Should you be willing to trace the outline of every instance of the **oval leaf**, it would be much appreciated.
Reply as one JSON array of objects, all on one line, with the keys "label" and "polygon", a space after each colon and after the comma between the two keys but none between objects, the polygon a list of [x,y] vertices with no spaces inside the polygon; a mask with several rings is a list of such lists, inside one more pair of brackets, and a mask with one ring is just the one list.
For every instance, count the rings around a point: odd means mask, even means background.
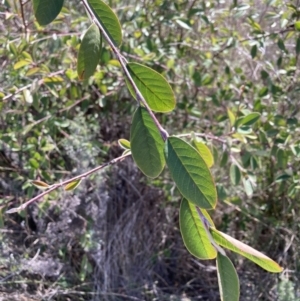
[{"label": "oval leaf", "polygon": [[284,269],[277,264],[277,263],[262,253],[243,243],[222,232],[217,230],[213,228],[210,228],[213,237],[216,242],[220,245],[245,257],[254,262],[264,269],[270,272],[279,273]]},{"label": "oval leaf", "polygon": [[131,150],[133,158],[137,165],[144,174],[149,177],[154,178],[158,176],[164,168],[165,162],[163,151],[164,147],[164,142],[161,136],[159,131],[151,117],[145,108],[139,107],[136,111],[134,115],[131,127],[130,136],[130,140]]},{"label": "oval leaf", "polygon": [[232,164],[230,168],[230,178],[233,185],[238,185],[240,181],[241,177],[241,173],[239,167],[234,164]]},{"label": "oval leaf", "polygon": [[100,0],[87,0],[88,3],[98,21],[100,22],[106,32],[110,37],[116,46],[120,46],[122,42],[122,31],[120,23],[116,15],[109,6],[102,1]]},{"label": "oval leaf", "polygon": [[92,24],[87,31],[84,36],[81,43],[78,55],[77,66],[77,71],[79,79],[82,80],[87,79],[94,74],[96,68],[100,58],[101,50],[101,36],[100,32],[98,28],[95,24]]},{"label": "oval leaf", "polygon": [[83,179],[77,179],[79,180],[75,180],[69,183],[64,187],[65,191],[70,191],[76,189],[80,184],[82,180]]},{"label": "oval leaf", "polygon": [[121,138],[123,139],[119,139],[118,142],[119,146],[126,150],[130,150],[131,149],[130,142],[128,140]]},{"label": "oval leaf", "polygon": [[184,198],[181,203],[180,210],[180,229],[183,240],[186,247],[189,252],[196,257],[200,259],[211,259],[216,258],[217,254],[216,249],[212,245],[206,233],[204,226],[199,217],[196,209],[195,205],[189,202]]},{"label": "oval leaf", "polygon": [[195,138],[197,139],[193,139],[192,142],[193,145],[199,153],[207,165],[209,169],[210,168],[212,167],[214,163],[214,159],[212,154],[209,148],[203,142],[199,141],[199,139]]},{"label": "oval leaf", "polygon": [[210,171],[202,157],[195,148],[181,139],[176,137],[169,137],[165,144],[165,153],[166,161],[172,177],[182,195],[189,201],[203,209],[211,209],[215,207],[217,202],[217,191]]},{"label": "oval leaf", "polygon": [[[172,111],[175,107],[176,102],[174,94],[171,87],[164,77],[160,74],[152,69],[143,65],[136,63],[128,63],[127,67],[131,75],[134,82],[141,93],[152,110],[158,112],[168,112]],[[130,91],[135,97],[135,94],[131,85],[128,85]]]},{"label": "oval leaf", "polygon": [[260,113],[254,112],[255,113],[250,113],[250,114],[244,117],[240,117],[236,122],[236,127],[244,126],[248,126],[252,125],[260,119]]},{"label": "oval leaf", "polygon": [[40,25],[46,25],[52,22],[57,16],[60,12],[62,8],[64,1],[65,0],[50,0],[52,1],[46,0],[33,0],[33,7],[35,16],[37,20]]},{"label": "oval leaf", "polygon": [[222,254],[218,253],[217,260],[217,271],[219,287],[221,299],[221,301],[238,301],[239,299],[240,289],[238,276],[235,268],[230,260],[227,256],[223,256]]},{"label": "oval leaf", "polygon": [[42,181],[38,180],[34,180],[30,182],[32,183],[32,184],[38,188],[43,190],[45,189],[47,189],[51,186],[46,183]]}]

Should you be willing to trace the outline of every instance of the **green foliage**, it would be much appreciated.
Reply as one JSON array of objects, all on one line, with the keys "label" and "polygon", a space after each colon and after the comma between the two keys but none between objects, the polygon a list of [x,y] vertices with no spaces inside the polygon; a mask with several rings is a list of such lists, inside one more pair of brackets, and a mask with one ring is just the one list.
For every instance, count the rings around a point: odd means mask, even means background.
[{"label": "green foliage", "polygon": [[64,0],[54,0],[50,1],[44,0],[33,0],[34,13],[37,20],[39,24],[44,26],[50,23],[57,17],[61,10],[63,6]]},{"label": "green foliage", "polygon": [[203,209],[210,209],[215,208],[217,200],[217,195],[215,186],[210,172],[204,160],[198,152],[190,145],[181,139],[176,137],[171,137],[167,139],[165,146],[165,151],[166,163],[169,169],[171,175],[179,190],[184,197],[189,201]]},{"label": "green foliage", "polygon": [[101,51],[101,36],[100,32],[98,28],[95,24],[92,24],[87,31],[84,36],[82,40],[78,54],[77,71],[79,79],[87,79],[93,75],[99,62]]},{"label": "green foliage", "polygon": [[153,120],[145,108],[139,107],[134,114],[131,127],[130,136],[130,146],[133,158],[136,163],[143,173],[149,177],[154,178],[158,176],[162,171],[165,165],[165,161],[163,152],[164,146],[164,142]]},{"label": "green foliage", "polygon": [[[128,63],[127,66],[131,76],[137,87],[147,102],[151,110],[158,112],[168,112],[172,111],[175,107],[175,97],[171,87],[165,79],[160,74],[153,70],[147,67],[140,64],[134,63]],[[135,93],[129,84],[130,90],[134,96]]]},{"label": "green foliage", "polygon": [[180,229],[184,243],[189,252],[196,257],[200,259],[212,259],[216,258],[217,254],[216,249],[212,245],[207,235],[205,227],[199,218],[195,205],[189,202],[184,198],[181,203],[180,210]]},{"label": "green foliage", "polygon": [[228,257],[218,253],[217,260],[217,273],[221,299],[223,301],[238,301],[239,299],[240,292],[239,281],[237,273],[232,263]]}]

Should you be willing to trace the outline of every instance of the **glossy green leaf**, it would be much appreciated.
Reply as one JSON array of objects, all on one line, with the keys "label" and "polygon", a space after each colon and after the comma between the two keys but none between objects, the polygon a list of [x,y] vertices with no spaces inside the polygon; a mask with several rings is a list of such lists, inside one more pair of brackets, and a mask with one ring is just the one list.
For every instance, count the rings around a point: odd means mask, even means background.
[{"label": "glossy green leaf", "polygon": [[205,230],[204,226],[200,219],[196,209],[196,206],[185,199],[183,199],[181,203],[180,210],[180,229],[183,240],[186,247],[189,252],[196,257],[200,259],[211,259],[216,258],[217,254],[216,249],[212,245]]},{"label": "glossy green leaf", "polygon": [[245,257],[254,262],[267,271],[276,273],[280,272],[284,269],[281,267],[274,261],[260,252],[245,244],[235,239],[228,235],[217,230],[213,228],[210,228],[213,237],[216,242],[220,245]]},{"label": "glossy green leaf", "polygon": [[109,6],[102,1],[100,0],[87,0],[88,3],[93,12],[98,20],[104,28],[106,32],[110,37],[113,41],[116,46],[120,46],[122,42],[122,31],[120,23],[116,15]]},{"label": "glossy green leaf", "polygon": [[241,117],[236,120],[236,127],[244,126],[248,126],[252,125],[260,119],[260,113],[254,112],[255,113],[250,113],[250,114],[244,117]]},{"label": "glossy green leaf", "polygon": [[120,146],[121,147],[126,150],[130,150],[131,149],[130,142],[128,140],[121,138],[123,139],[119,139],[118,142],[118,143]]},{"label": "glossy green leaf", "polygon": [[83,179],[79,179],[75,180],[69,183],[64,187],[65,191],[70,191],[76,189],[80,184],[82,180]]},{"label": "glossy green leaf", "polygon": [[[128,63],[127,67],[131,75],[134,82],[148,104],[151,110],[158,112],[168,112],[172,111],[175,107],[176,102],[174,94],[171,87],[164,77],[160,74],[152,69],[143,65],[136,63]],[[129,89],[135,98],[135,94],[132,87],[129,84]]]},{"label": "glossy green leaf", "polygon": [[145,108],[139,107],[136,111],[133,117],[130,134],[130,140],[131,150],[133,158],[137,165],[144,174],[149,177],[154,178],[158,176],[162,171],[165,165],[165,161],[163,152],[164,146],[164,142],[161,136],[159,131],[151,117]]},{"label": "glossy green leaf", "polygon": [[57,16],[60,12],[62,8],[64,1],[65,0],[50,0],[52,1],[46,0],[33,0],[33,7],[35,16],[37,20],[40,25],[46,25],[52,22]]},{"label": "glossy green leaf", "polygon": [[230,168],[230,178],[233,185],[238,185],[241,179],[241,174],[240,170],[237,165],[233,164],[232,164]]},{"label": "glossy green leaf", "polygon": [[45,189],[47,189],[51,186],[46,183],[42,181],[38,180],[34,180],[30,182],[32,183],[32,184],[38,188],[43,190]]},{"label": "glossy green leaf", "polygon": [[79,79],[83,80],[87,79],[94,74],[95,71],[100,58],[101,48],[101,35],[99,30],[97,26],[93,23],[89,28],[85,34],[82,40],[79,51],[78,55],[77,66],[77,71]]},{"label": "glossy green leaf", "polygon": [[192,140],[192,144],[196,149],[199,153],[206,163],[209,169],[210,168],[212,167],[214,163],[214,159],[212,154],[210,150],[207,146],[207,145],[200,141],[200,140],[196,138]]},{"label": "glossy green leaf", "polygon": [[217,269],[218,281],[220,293],[221,301],[238,301],[239,299],[240,292],[240,288],[238,276],[235,268],[230,260],[227,256],[223,256],[222,254],[218,253],[217,258]]},{"label": "glossy green leaf", "polygon": [[178,188],[182,195],[189,201],[203,209],[211,209],[215,207],[217,202],[217,193],[213,179],[209,169],[201,156],[195,148],[181,139],[176,137],[169,137],[165,144],[165,152],[166,162],[170,171],[170,173]]}]

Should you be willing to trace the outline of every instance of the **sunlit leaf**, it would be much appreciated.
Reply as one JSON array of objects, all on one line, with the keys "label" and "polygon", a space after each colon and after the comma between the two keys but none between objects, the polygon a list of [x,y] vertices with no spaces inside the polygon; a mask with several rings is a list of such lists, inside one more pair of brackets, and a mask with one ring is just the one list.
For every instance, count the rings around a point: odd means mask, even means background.
[{"label": "sunlit leaf", "polygon": [[64,190],[66,191],[70,191],[76,189],[80,184],[82,180],[83,179],[79,179],[75,180],[71,182],[66,185],[65,184]]},{"label": "sunlit leaf", "polygon": [[165,144],[165,151],[166,161],[171,175],[182,195],[189,201],[201,208],[208,209],[215,208],[217,201],[217,194],[213,178],[207,165],[196,149],[181,139],[176,137],[169,137]]},{"label": "sunlit leaf", "polygon": [[262,253],[243,243],[235,239],[228,235],[217,230],[213,228],[210,228],[213,237],[216,242],[220,245],[245,257],[254,262],[260,266],[267,271],[276,273],[280,272],[284,269],[281,267],[274,261]]},{"label": "sunlit leaf", "polygon": [[217,258],[217,269],[218,281],[220,293],[221,301],[238,301],[240,292],[239,281],[237,273],[232,263],[228,257],[218,253]]},{"label": "sunlit leaf", "polygon": [[165,164],[165,160],[163,152],[164,146],[164,142],[158,129],[155,124],[153,120],[145,108],[139,107],[136,111],[133,117],[130,134],[130,140],[131,150],[133,158],[137,165],[144,174],[149,177],[154,178],[158,176],[163,169]]},{"label": "sunlit leaf", "polygon": [[104,28],[106,32],[110,37],[115,44],[116,46],[120,46],[122,42],[122,31],[120,23],[116,15],[109,6],[102,1],[100,0],[87,0],[88,3],[93,12],[98,20]]},{"label": "sunlit leaf", "polygon": [[255,113],[250,113],[250,114],[244,117],[241,117],[236,120],[236,127],[244,126],[248,126],[252,125],[257,122],[260,118],[260,113],[254,112]]},{"label": "sunlit leaf", "polygon": [[206,163],[209,169],[210,168],[212,167],[214,163],[214,159],[212,154],[210,150],[207,146],[207,145],[200,141],[200,140],[196,138],[192,140],[192,144],[200,154],[202,158],[203,158]]},{"label": "sunlit leaf", "polygon": [[101,48],[101,36],[100,32],[98,28],[95,24],[92,24],[87,31],[84,36],[82,40],[78,54],[77,67],[77,71],[79,79],[82,80],[87,79],[94,74],[95,71],[100,58]]},{"label": "sunlit leaf", "polygon": [[228,108],[227,109],[227,113],[230,121],[230,125],[233,126],[234,126],[236,118],[233,112]]},{"label": "sunlit leaf", "polygon": [[119,139],[118,142],[118,143],[120,146],[121,147],[124,149],[126,149],[130,150],[131,146],[130,147],[130,142],[128,140],[121,138],[123,139]]},{"label": "sunlit leaf", "polygon": [[[152,69],[143,65],[136,63],[128,63],[127,66],[130,73],[137,87],[140,91],[143,96],[151,109],[152,110],[158,112],[168,112],[172,111],[175,107],[176,102],[174,94],[171,87],[164,77],[160,74]],[[132,87],[129,85],[128,87],[133,95],[135,96],[135,94]]]},{"label": "sunlit leaf", "polygon": [[52,22],[57,16],[60,12],[62,8],[64,1],[65,0],[50,0],[52,1],[46,0],[33,0],[33,3],[34,13],[37,20],[40,25],[46,25]]},{"label": "sunlit leaf", "polygon": [[186,247],[191,254],[200,259],[211,259],[216,258],[217,253],[215,248],[212,245],[208,237],[204,227],[198,215],[195,205],[189,202],[184,198],[181,203],[180,210],[180,229],[183,240]]}]

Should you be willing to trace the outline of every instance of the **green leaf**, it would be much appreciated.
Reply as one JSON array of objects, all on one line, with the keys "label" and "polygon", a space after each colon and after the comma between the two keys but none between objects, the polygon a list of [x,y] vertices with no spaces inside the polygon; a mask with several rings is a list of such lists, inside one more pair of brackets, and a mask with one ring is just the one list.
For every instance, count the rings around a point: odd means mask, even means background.
[{"label": "green leaf", "polygon": [[250,114],[244,117],[240,117],[236,122],[236,127],[244,126],[248,126],[252,125],[257,122],[260,118],[260,113],[254,112],[255,113],[250,113]]},{"label": "green leaf", "polygon": [[30,182],[32,183],[32,184],[38,188],[42,190],[47,189],[51,186],[46,183],[42,181],[38,180],[34,180]]},{"label": "green leaf", "polygon": [[119,139],[118,142],[119,146],[126,150],[130,150],[131,149],[130,142],[128,140],[121,138],[123,139]]},{"label": "green leaf", "polygon": [[75,180],[67,184],[64,188],[65,191],[70,191],[76,189],[80,184],[82,180],[83,179],[79,179]]},{"label": "green leaf", "polygon": [[221,299],[221,301],[237,301],[239,300],[240,290],[239,281],[237,273],[235,268],[230,260],[227,256],[223,256],[222,254],[218,253],[217,258],[217,271],[219,287]]},{"label": "green leaf", "polygon": [[280,49],[285,52],[287,52],[286,48],[284,44],[284,41],[280,38],[279,37],[277,44]]},{"label": "green leaf", "polygon": [[246,177],[242,179],[243,185],[244,185],[245,191],[247,195],[248,196],[252,196],[253,194],[253,187],[251,182],[249,178],[250,177]]},{"label": "green leaf", "polygon": [[88,0],[87,2],[95,15],[97,19],[101,24],[106,32],[110,37],[113,41],[116,46],[120,46],[122,42],[122,31],[120,23],[116,15],[109,6],[102,1],[100,0]]},{"label": "green leaf", "polygon": [[296,54],[299,55],[300,51],[300,36],[299,36],[296,41]]},{"label": "green leaf", "polygon": [[204,160],[195,148],[181,139],[176,137],[169,137],[165,144],[165,153],[166,161],[172,177],[182,195],[189,201],[203,209],[210,209],[215,208],[217,201],[217,192],[211,173]]},{"label": "green leaf", "polygon": [[79,79],[83,80],[87,79],[94,74],[95,71],[100,58],[101,50],[101,35],[99,30],[97,26],[93,23],[89,28],[85,34],[82,40],[79,51],[78,55],[77,66],[77,71]]},{"label": "green leaf", "polygon": [[[168,112],[172,111],[175,107],[176,102],[174,94],[171,87],[164,77],[160,74],[152,69],[143,65],[136,63],[128,63],[127,67],[131,75],[134,82],[148,104],[151,110],[158,112]],[[135,93],[129,84],[129,89],[135,98]]]},{"label": "green leaf", "polygon": [[154,178],[158,176],[162,171],[165,165],[165,161],[163,152],[164,146],[164,142],[159,131],[151,117],[145,108],[139,107],[136,111],[133,117],[130,134],[130,140],[131,150],[133,158],[137,165],[144,174],[149,177]]},{"label": "green leaf", "polygon": [[196,209],[196,206],[185,199],[183,199],[181,203],[180,210],[180,229],[183,240],[186,247],[189,252],[196,257],[200,259],[211,259],[216,258],[217,254],[216,249],[212,245],[208,237],[203,224],[201,221]]},{"label": "green leaf", "polygon": [[234,126],[234,125],[236,118],[233,112],[228,108],[227,109],[227,113],[230,121],[230,125],[233,126]]},{"label": "green leaf", "polygon": [[300,31],[300,21],[296,21],[294,25],[296,30],[299,31]]},{"label": "green leaf", "polygon": [[280,272],[284,269],[281,267],[274,261],[260,252],[245,244],[239,241],[224,233],[213,228],[210,228],[213,237],[216,242],[220,245],[245,257],[254,262],[267,271],[276,273]]},{"label": "green leaf", "polygon": [[212,154],[209,148],[203,142],[199,141],[200,140],[196,138],[192,140],[192,145],[194,146],[201,156],[206,163],[209,169],[210,168],[212,167],[214,163],[214,159]]},{"label": "green leaf", "polygon": [[240,181],[241,177],[241,173],[240,170],[237,165],[233,164],[232,164],[230,168],[230,178],[233,185],[238,185]]},{"label": "green leaf", "polygon": [[65,0],[50,0],[52,1],[46,0],[33,0],[33,7],[35,16],[37,20],[40,25],[46,25],[52,22],[57,16],[60,12],[62,8],[64,1]]}]

